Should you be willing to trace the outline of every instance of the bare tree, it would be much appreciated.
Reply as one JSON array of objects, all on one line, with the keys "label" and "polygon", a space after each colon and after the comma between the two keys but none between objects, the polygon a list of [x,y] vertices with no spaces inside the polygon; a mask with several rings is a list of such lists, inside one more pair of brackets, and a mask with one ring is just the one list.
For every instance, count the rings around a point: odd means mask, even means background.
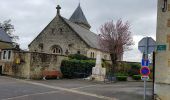
[{"label": "bare tree", "polygon": [[121,60],[120,59],[122,56],[124,52],[124,51],[129,50],[129,48],[132,44],[133,46],[133,39],[131,35],[130,28],[130,23],[129,25],[128,21],[124,23],[123,22],[120,18],[114,25],[113,21],[107,22],[103,25],[102,25],[100,29],[99,42],[100,45],[103,50],[109,52],[110,54],[111,60],[113,65],[112,69],[114,72],[114,68],[117,64],[117,60]]},{"label": "bare tree", "polygon": [[14,25],[11,24],[11,20],[6,20],[4,21],[2,22],[4,23],[0,23],[0,27],[3,28],[4,31],[10,36],[13,41],[15,41],[20,38],[13,33],[15,32]]}]

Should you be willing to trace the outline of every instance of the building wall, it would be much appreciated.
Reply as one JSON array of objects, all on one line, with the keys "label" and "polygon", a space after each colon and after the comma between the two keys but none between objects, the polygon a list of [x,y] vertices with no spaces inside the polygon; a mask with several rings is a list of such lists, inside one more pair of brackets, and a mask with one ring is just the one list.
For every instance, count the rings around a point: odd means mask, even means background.
[{"label": "building wall", "polygon": [[[87,57],[92,58],[96,58],[97,54],[97,52],[100,50],[89,48],[91,49],[88,49],[87,53]],[[110,54],[105,52],[101,52],[102,56],[101,54],[101,57],[106,60],[110,60]],[[93,55],[94,55],[94,56],[93,57]]]},{"label": "building wall", "polygon": [[[29,66],[30,64],[30,54],[26,53],[19,53],[13,50],[9,50],[12,51],[11,54],[11,58],[7,60],[1,59],[1,62],[0,60],[2,67],[2,74],[7,74],[5,75],[20,77],[25,78],[29,78],[30,70]],[[21,59],[21,63],[19,60],[20,63],[17,63],[19,59],[20,61]],[[2,55],[3,57],[3,54]]]},{"label": "building wall", "polygon": [[[170,9],[166,9],[168,10],[166,12],[162,12],[163,2],[165,0],[158,0],[158,8],[157,25],[157,33],[156,37],[157,45],[166,45],[166,47],[167,47],[165,51],[157,51],[156,54],[156,70],[155,74],[156,74],[155,92],[161,99],[162,100],[169,100],[170,96],[170,91],[169,93],[170,87],[170,85],[167,84],[170,84],[170,36],[170,21],[167,20],[170,20]],[[166,0],[168,1],[168,6],[167,8],[170,8],[169,4],[170,4],[170,0]]]},{"label": "building wall", "polygon": [[[87,53],[88,48],[84,41],[82,41],[80,37],[71,29],[70,28],[60,17],[56,16],[53,20],[40,34],[30,45],[29,48],[31,52],[35,51],[38,52],[42,52],[51,54],[52,53],[51,48],[54,45],[59,45],[62,49],[62,55],[65,55],[65,52],[68,50],[70,54],[74,54],[78,51],[82,52],[80,53],[86,55]],[[39,45],[41,42],[43,45],[43,51],[39,46]]]}]

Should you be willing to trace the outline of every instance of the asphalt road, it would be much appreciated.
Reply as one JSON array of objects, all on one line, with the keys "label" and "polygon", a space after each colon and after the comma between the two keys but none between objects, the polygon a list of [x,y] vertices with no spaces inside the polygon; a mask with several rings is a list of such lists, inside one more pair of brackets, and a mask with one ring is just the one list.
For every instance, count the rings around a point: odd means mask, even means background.
[{"label": "asphalt road", "polygon": [[[104,83],[93,82],[85,80],[45,80],[47,81],[41,80],[37,81],[33,80],[21,80],[13,78],[6,77],[4,76],[0,76],[0,100],[143,100],[143,82],[122,82],[112,83],[108,84]],[[145,100],[152,100],[152,83],[148,81],[147,86],[147,99]]]}]

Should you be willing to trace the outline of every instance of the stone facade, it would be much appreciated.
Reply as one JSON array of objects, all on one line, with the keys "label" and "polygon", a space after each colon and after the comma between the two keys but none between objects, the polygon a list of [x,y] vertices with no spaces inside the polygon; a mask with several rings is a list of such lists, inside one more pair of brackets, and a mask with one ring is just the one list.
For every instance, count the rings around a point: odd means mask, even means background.
[{"label": "stone facade", "polygon": [[[69,54],[74,54],[80,51],[80,53],[86,55],[88,48],[85,42],[81,40],[82,39],[78,36],[77,36],[75,32],[68,27],[69,26],[65,24],[59,16],[56,16],[53,20],[38,36],[29,46],[29,50],[32,51],[48,53],[50,54],[54,52],[52,52],[52,47],[56,45],[57,46],[61,47],[62,55],[66,55],[68,50]],[[43,44],[43,48],[41,48],[40,44]]]},{"label": "stone facade", "polygon": [[157,94],[160,98],[162,100],[169,100],[170,96],[170,91],[169,93],[170,87],[170,55],[170,44],[169,40],[170,30],[169,23],[170,15],[170,11],[168,10],[170,2],[170,0],[158,0],[158,7],[157,24],[157,33],[156,37],[157,45],[166,45],[166,50],[158,51],[157,49],[156,56],[156,72],[154,73],[156,73],[155,94]]}]

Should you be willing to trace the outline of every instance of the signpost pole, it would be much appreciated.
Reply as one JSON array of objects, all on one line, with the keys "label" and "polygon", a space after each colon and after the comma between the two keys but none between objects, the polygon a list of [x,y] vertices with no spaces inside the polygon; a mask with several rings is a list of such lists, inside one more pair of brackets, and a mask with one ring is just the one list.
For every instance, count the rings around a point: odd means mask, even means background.
[{"label": "signpost pole", "polygon": [[[153,52],[154,52],[156,44],[156,42],[150,37],[146,37],[144,38],[140,41],[139,41],[138,45],[138,49],[143,53],[142,65],[141,72],[143,73],[140,73],[144,76],[142,78],[144,82],[144,100],[146,100],[146,84],[148,76],[150,73],[150,69],[148,69],[149,65],[149,61],[148,54],[152,53]],[[164,47],[160,46],[160,50],[161,49]]]},{"label": "signpost pole", "polygon": [[146,79],[144,79],[144,100],[146,100]]}]

